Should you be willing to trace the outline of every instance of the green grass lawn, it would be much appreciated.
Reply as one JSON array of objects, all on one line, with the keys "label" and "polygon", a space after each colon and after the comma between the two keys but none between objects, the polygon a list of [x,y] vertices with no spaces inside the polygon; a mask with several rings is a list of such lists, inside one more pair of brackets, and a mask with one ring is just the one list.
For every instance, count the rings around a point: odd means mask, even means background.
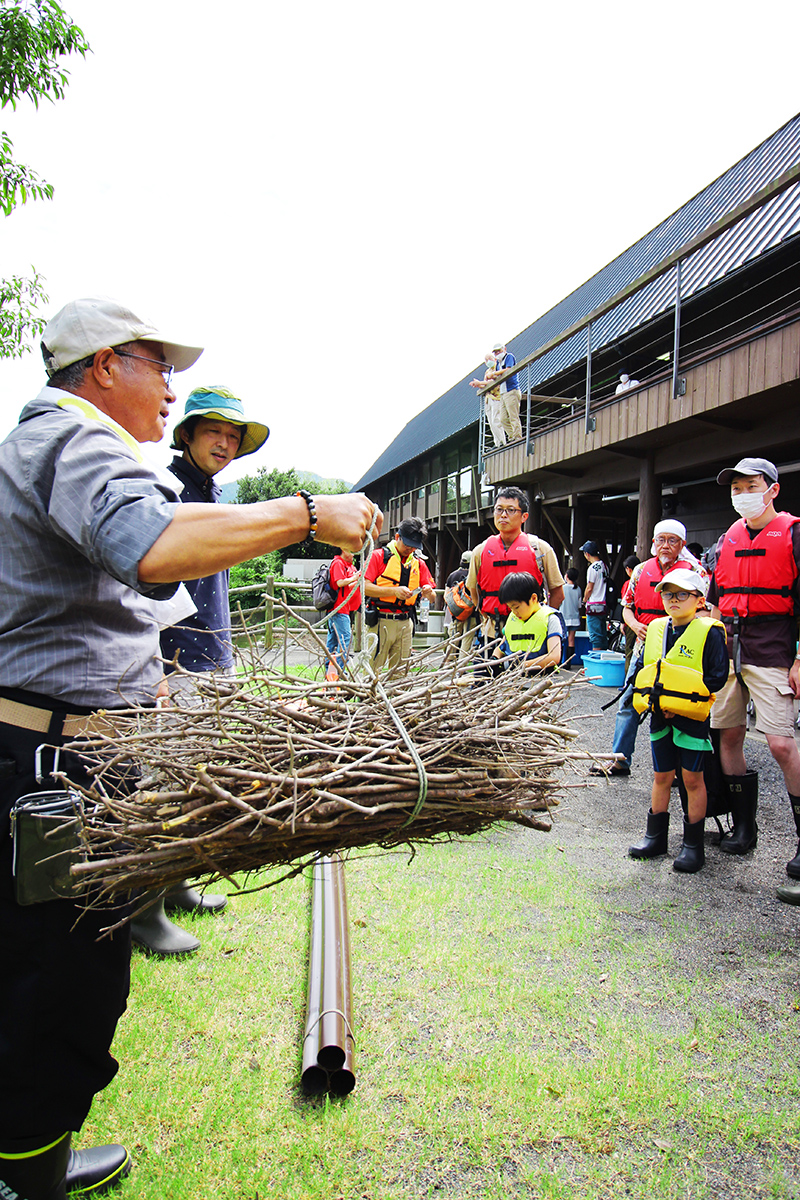
[{"label": "green grass lawn", "polygon": [[[347,866],[357,1050],[355,1092],[341,1100],[305,1100],[298,1087],[307,977],[309,886],[304,878],[231,901],[225,914],[192,924],[203,943],[201,953],[180,962],[135,957],[132,998],[115,1043],[121,1073],[95,1105],[78,1144],[122,1139],[135,1155],[135,1170],[118,1193],[123,1199],[347,1200],[410,1197],[599,1197],[657,1198],[798,1197],[800,1143],[797,994],[783,989],[745,1011],[728,975],[692,965],[692,940],[704,935],[692,906],[631,909],[570,866],[552,837],[515,831],[464,844],[422,848],[412,861],[400,856],[364,858]],[[784,971],[754,948],[750,972]],[[532,839],[534,850],[519,855],[520,839]]]}]

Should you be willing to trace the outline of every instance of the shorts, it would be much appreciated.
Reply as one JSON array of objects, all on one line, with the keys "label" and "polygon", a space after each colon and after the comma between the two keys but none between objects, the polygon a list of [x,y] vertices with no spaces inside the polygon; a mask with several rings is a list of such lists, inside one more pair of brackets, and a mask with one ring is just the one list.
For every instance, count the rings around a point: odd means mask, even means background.
[{"label": "shorts", "polygon": [[654,771],[660,773],[671,772],[679,767],[688,772],[702,773],[704,766],[706,755],[709,751],[677,744],[673,740],[673,730],[669,729],[660,737],[651,741],[651,748]]},{"label": "shorts", "polygon": [[744,689],[739,683],[731,665],[728,681],[718,694],[711,711],[711,723],[713,728],[720,729],[732,728],[747,725],[747,703],[752,698],[756,711],[756,729],[763,734],[794,738],[794,697],[788,684],[788,669],[782,668],[759,667],[743,663],[741,672],[745,685]]}]

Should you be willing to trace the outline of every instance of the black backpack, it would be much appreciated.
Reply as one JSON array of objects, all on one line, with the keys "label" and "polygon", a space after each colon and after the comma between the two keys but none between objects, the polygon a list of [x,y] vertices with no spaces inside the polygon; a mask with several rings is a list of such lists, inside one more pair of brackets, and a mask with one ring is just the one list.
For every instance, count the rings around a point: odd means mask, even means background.
[{"label": "black backpack", "polygon": [[311,584],[312,603],[317,610],[324,611],[333,607],[337,598],[337,594],[330,582],[330,564],[322,563],[313,577]]}]

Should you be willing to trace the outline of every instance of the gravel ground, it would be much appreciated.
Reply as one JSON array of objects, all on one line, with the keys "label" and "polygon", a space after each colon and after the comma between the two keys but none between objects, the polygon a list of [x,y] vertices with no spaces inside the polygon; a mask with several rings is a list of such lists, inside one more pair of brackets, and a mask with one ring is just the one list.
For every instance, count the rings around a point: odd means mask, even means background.
[{"label": "gravel ground", "polygon": [[[585,787],[571,791],[557,819],[557,836],[573,862],[616,884],[642,879],[642,872],[666,898],[701,894],[709,898],[709,909],[725,909],[725,920],[732,935],[743,920],[746,926],[761,920],[797,947],[800,909],[779,902],[774,895],[777,884],[787,883],[786,864],[798,846],[783,776],[761,735],[749,732],[744,749],[748,767],[759,776],[758,845],[753,853],[739,857],[722,853],[718,848],[719,837],[715,820],[706,821],[706,866],[695,876],[683,876],[669,868],[681,845],[681,810],[677,790],[672,790],[669,857],[643,863],[627,857],[627,847],[644,834],[653,776],[647,722],[640,728],[630,775],[609,780],[587,780]],[[616,689],[580,683],[573,687],[566,713],[581,732],[582,748],[608,754],[613,739],[615,706],[602,713],[599,708],[616,694]]]},{"label": "gravel ground", "polygon": [[[706,865],[697,875],[674,873],[670,866],[681,845],[682,817],[677,789],[672,792],[668,857],[645,861],[628,858],[627,847],[643,836],[649,807],[652,767],[646,722],[639,732],[630,776],[606,780],[586,779],[585,785],[569,789],[557,813],[554,832],[571,865],[590,873],[615,910],[634,922],[637,910],[674,906],[683,900],[699,910],[709,937],[693,940],[688,968],[695,975],[702,967],[701,956],[711,971],[719,968],[722,959],[730,971],[738,960],[742,968],[741,987],[761,991],[754,967],[782,980],[785,1002],[796,1002],[800,964],[800,909],[777,901],[775,887],[786,882],[785,865],[798,846],[783,777],[760,734],[748,734],[745,750],[748,767],[759,772],[758,844],[755,851],[741,857],[721,853],[716,821],[707,820],[705,837]],[[615,706],[601,714],[600,707],[615,695],[615,690],[577,681],[572,690],[564,722],[579,728],[581,748],[608,753],[612,746]]]}]

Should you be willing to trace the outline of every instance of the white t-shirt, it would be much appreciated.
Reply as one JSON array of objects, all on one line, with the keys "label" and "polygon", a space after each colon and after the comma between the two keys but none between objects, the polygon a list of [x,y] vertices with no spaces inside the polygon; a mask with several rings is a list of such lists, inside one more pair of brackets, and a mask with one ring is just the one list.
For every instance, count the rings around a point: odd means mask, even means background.
[{"label": "white t-shirt", "polygon": [[601,560],[589,564],[587,571],[587,585],[592,583],[592,591],[587,602],[587,611],[591,611],[591,605],[604,606],[606,598],[606,569]]}]

